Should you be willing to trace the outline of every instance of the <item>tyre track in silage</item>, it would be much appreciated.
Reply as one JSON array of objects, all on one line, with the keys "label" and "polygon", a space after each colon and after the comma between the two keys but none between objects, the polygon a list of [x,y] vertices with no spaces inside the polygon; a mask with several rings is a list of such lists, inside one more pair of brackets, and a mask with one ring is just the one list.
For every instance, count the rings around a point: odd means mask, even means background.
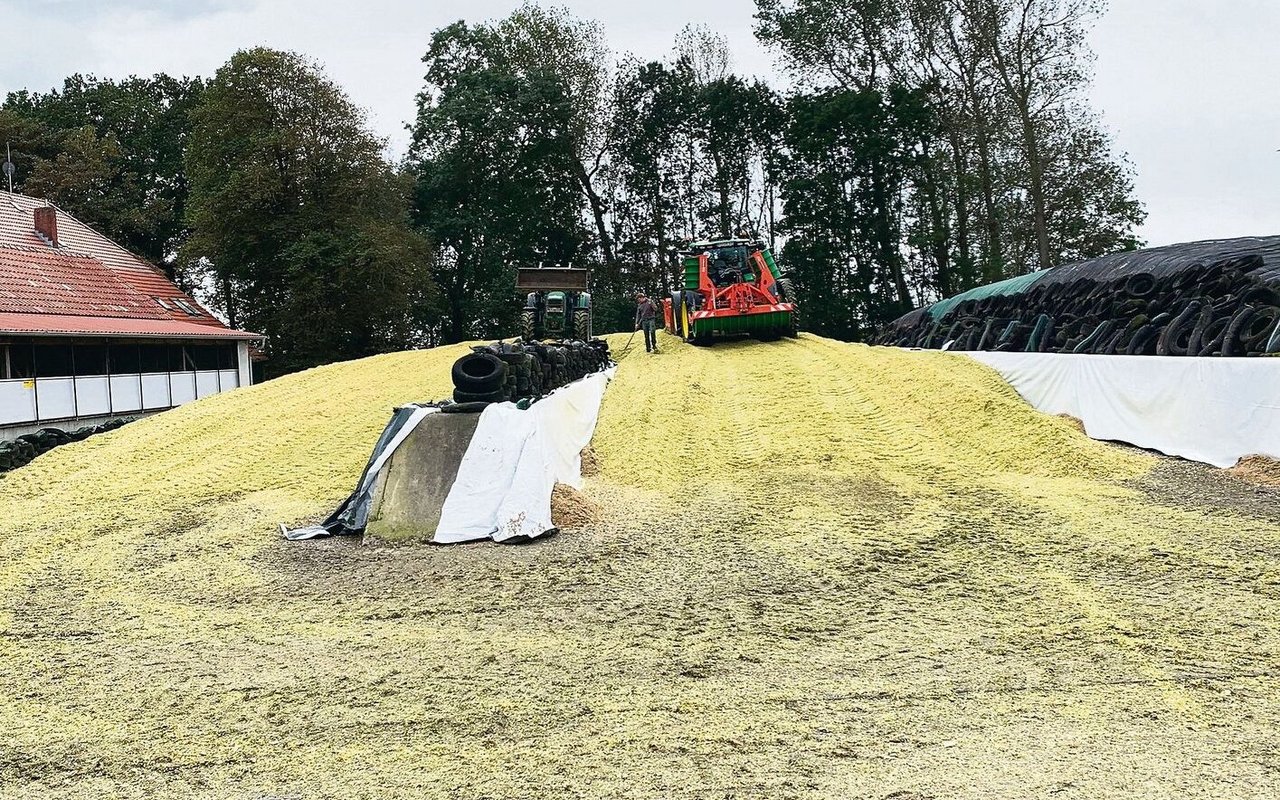
[{"label": "tyre track in silage", "polygon": [[[1069,619],[1077,613],[1065,636],[1087,642],[1102,637],[1129,653],[1127,659],[1142,679],[1171,680],[1176,676],[1248,674],[1269,668],[1276,656],[1275,637],[1241,639],[1244,623],[1228,623],[1234,613],[1257,631],[1276,605],[1256,596],[1267,591],[1263,565],[1225,561],[1220,554],[1223,543],[1234,544],[1228,552],[1246,551],[1240,540],[1252,534],[1253,548],[1268,548],[1264,526],[1235,518],[1224,527],[1223,508],[1175,509],[1132,496],[1098,498],[1096,518],[1113,517],[1112,528],[1127,526],[1136,533],[1112,543],[1092,539],[1077,521],[1066,519],[1050,504],[1037,502],[1036,498],[982,487],[982,474],[970,474],[960,480],[969,484],[970,497],[951,504],[971,507],[968,513],[982,517],[989,532],[1003,534],[969,553],[988,562],[986,574],[1021,575],[1023,584],[1041,584],[1060,600],[1060,614]],[[848,346],[816,339],[812,344],[831,354],[833,371],[842,363]],[[884,362],[916,355],[879,351]],[[916,425],[912,435],[928,436],[927,426]],[[1170,697],[1172,703],[1184,704],[1186,697]],[[1209,606],[1218,613],[1204,615]]]}]

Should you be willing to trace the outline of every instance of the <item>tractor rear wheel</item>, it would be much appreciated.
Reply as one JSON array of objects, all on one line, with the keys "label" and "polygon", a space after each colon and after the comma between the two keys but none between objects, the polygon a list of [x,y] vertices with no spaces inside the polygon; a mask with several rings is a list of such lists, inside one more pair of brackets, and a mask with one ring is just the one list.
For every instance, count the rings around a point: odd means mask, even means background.
[{"label": "tractor rear wheel", "polygon": [[523,309],[521,316],[521,329],[522,339],[526,342],[536,341],[538,337],[536,335],[536,313],[534,309]]},{"label": "tractor rear wheel", "polygon": [[574,337],[581,340],[586,341],[593,338],[592,325],[592,317],[590,309],[577,309],[574,313]]},{"label": "tractor rear wheel", "polygon": [[777,280],[777,285],[779,297],[782,302],[796,303],[796,297],[794,285],[791,279],[783,277]]}]

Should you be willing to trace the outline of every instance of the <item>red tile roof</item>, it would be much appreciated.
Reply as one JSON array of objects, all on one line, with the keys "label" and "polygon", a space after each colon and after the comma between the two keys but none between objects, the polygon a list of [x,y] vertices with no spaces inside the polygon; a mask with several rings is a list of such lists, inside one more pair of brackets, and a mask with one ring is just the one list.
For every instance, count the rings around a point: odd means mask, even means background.
[{"label": "red tile roof", "polygon": [[0,312],[167,319],[171,316],[151,297],[122,281],[109,269],[95,259],[62,253],[49,247],[41,249],[0,247]]},{"label": "red tile roof", "polygon": [[[54,247],[34,230],[34,209],[49,205],[46,201],[17,194],[0,193],[0,316],[29,317],[44,314],[68,319],[103,318],[166,321],[175,323],[169,335],[200,335],[224,337],[226,333],[239,334],[232,338],[260,338],[252,334],[229,331],[223,323],[169,281],[163,272],[63,211],[57,210],[58,246]],[[104,331],[91,331],[82,323],[59,323],[73,326],[67,331],[50,332],[119,333],[117,324],[100,323]],[[0,327],[0,332],[40,332],[38,326],[16,330]],[[178,299],[197,313],[191,315],[178,305]],[[201,334],[190,334],[190,330],[210,329]],[[25,319],[21,324],[31,326],[35,322]],[[162,335],[151,331],[140,335]]]},{"label": "red tile roof", "polygon": [[262,338],[258,335],[230,329],[222,326],[216,327],[194,321],[186,322],[169,319],[141,319],[110,317],[0,312],[0,333],[15,334],[37,334],[49,336],[93,335],[112,336],[182,338],[247,339]]}]

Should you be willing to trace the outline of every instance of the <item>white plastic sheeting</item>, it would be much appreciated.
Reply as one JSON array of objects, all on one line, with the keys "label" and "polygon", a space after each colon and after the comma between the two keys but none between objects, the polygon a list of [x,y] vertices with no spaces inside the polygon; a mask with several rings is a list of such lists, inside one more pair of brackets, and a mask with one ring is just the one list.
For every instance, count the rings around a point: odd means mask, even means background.
[{"label": "white plastic sheeting", "polygon": [[1123,442],[1223,468],[1235,465],[1240,458],[1255,454],[1280,459],[1280,360],[1265,358],[1176,357],[974,352],[967,355],[997,370],[1034,408],[1049,414],[1067,414],[1081,419],[1090,438]]},{"label": "white plastic sheeting", "polygon": [[604,391],[615,370],[611,369],[591,375],[555,391],[523,412],[510,403],[492,404],[484,410],[444,505],[433,542],[445,544],[486,539],[501,541],[521,536],[533,538],[551,530],[551,495],[557,482],[581,488],[580,452],[588,445],[594,432]]}]

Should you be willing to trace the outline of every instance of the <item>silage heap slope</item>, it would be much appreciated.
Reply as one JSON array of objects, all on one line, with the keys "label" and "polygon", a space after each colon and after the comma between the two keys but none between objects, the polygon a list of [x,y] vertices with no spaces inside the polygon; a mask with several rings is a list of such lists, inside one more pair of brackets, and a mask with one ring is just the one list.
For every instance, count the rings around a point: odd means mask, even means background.
[{"label": "silage heap slope", "polygon": [[995,483],[1065,487],[1140,475],[1152,462],[1081,437],[1066,422],[1034,412],[995,372],[956,356],[849,345],[806,335],[799,342],[737,342],[710,348],[693,348],[665,339],[667,350],[645,362],[639,353],[623,369],[608,401],[597,440],[610,476],[621,482],[671,493],[713,484],[741,487],[743,502],[789,505],[788,494],[835,481],[890,487],[925,496],[966,486],[981,489]]},{"label": "silage heap slope", "polygon": [[448,369],[462,347],[388,355],[322,367],[246,389],[205,399],[82,442],[58,448],[0,480],[0,611],[0,627],[9,621],[16,594],[31,589],[25,583],[35,569],[77,573],[77,579],[109,593],[125,574],[160,587],[170,580],[178,592],[205,578],[229,579],[241,569],[237,557],[259,550],[277,523],[321,518],[349,493],[394,405],[448,396],[451,386]]},{"label": "silage heap slope", "polygon": [[997,374],[962,356],[850,345],[805,335],[799,340],[692,348],[665,337],[661,354],[630,353],[609,393],[594,443],[605,479],[637,487],[635,541],[666,559],[649,599],[684,635],[670,652],[688,674],[718,685],[723,709],[792,704],[773,724],[805,728],[814,796],[892,796],[892,788],[923,796],[1022,797],[1075,786],[1086,796],[1182,797],[1231,785],[1241,798],[1275,791],[1277,697],[1271,672],[1280,652],[1278,542],[1274,523],[1140,490],[1157,461],[1149,455],[1089,440],[1067,421],[1034,412]]},{"label": "silage heap slope", "polygon": [[446,396],[455,347],[336,365],[209,399],[48,454],[0,481],[0,799],[38,797],[711,798],[1134,796],[1275,796],[1280,715],[1270,668],[1280,656],[1276,531],[1256,519],[1158,502],[1137,489],[1154,459],[1097,443],[1030,409],[991,371],[964,357],[866,348],[803,335],[800,340],[692,348],[662,337],[662,354],[628,351],[606,396],[595,441],[602,473],[586,486],[607,522],[524,547],[360,547],[348,540],[287,544],[273,525],[323,517],[351,488],[393,404]]}]

